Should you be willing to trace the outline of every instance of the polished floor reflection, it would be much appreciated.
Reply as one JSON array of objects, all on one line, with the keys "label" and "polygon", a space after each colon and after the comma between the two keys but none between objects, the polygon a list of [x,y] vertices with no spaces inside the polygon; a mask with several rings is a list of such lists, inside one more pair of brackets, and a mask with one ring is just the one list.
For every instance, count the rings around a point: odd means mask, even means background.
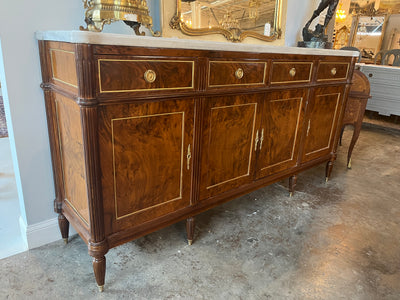
[{"label": "polished floor reflection", "polygon": [[197,216],[194,244],[190,247],[185,244],[184,223],[179,223],[111,250],[107,255],[106,287],[102,295],[98,294],[86,245],[76,235],[67,246],[62,240],[0,261],[0,297],[16,299],[27,297],[49,299],[61,298],[154,299],[400,299],[400,198],[398,194],[400,179],[400,131],[395,129],[384,130],[373,126],[364,126],[353,154],[351,171],[346,168],[347,147],[352,132],[346,129],[331,180],[325,184],[324,164],[299,174],[295,195],[288,198],[287,180],[262,189]]}]

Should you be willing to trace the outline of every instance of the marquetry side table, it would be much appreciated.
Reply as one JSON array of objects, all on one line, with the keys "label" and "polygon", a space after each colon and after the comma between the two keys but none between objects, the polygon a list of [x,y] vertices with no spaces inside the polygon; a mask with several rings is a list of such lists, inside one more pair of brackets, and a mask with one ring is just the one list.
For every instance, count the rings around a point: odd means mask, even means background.
[{"label": "marquetry side table", "polygon": [[354,70],[352,81],[352,86],[351,86],[345,110],[345,114],[342,122],[342,126],[340,138],[340,146],[342,143],[342,136],[346,125],[352,125],[354,128],[353,133],[348,152],[347,161],[347,166],[350,170],[351,166],[351,157],[353,149],[358,139],[361,130],[363,118],[367,104],[368,98],[370,98],[370,84],[368,78],[362,72],[358,70]]}]

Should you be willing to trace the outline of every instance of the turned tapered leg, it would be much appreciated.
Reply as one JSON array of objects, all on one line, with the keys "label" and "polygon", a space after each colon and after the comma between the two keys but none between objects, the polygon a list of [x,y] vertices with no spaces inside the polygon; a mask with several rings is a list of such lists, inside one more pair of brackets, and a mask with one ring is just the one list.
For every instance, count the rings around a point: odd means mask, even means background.
[{"label": "turned tapered leg", "polygon": [[186,227],[187,237],[188,245],[192,245],[194,236],[194,226],[195,228],[194,220],[195,222],[194,217],[191,217],[186,220]]},{"label": "turned tapered leg", "polygon": [[92,261],[94,273],[98,287],[100,292],[103,292],[104,288],[105,278],[106,264],[106,260],[105,256],[100,256],[102,257],[93,257],[93,263]]},{"label": "turned tapered leg", "polygon": [[59,214],[58,218],[58,222],[61,234],[63,239],[66,245],[68,243],[69,229],[69,222],[65,217],[63,214]]},{"label": "turned tapered leg", "polygon": [[289,177],[289,196],[292,197],[296,186],[297,180],[297,175],[292,175],[294,176]]},{"label": "turned tapered leg", "polygon": [[333,168],[333,161],[328,161],[328,163],[327,163],[325,172],[326,178],[326,182],[328,182],[330,176]]}]

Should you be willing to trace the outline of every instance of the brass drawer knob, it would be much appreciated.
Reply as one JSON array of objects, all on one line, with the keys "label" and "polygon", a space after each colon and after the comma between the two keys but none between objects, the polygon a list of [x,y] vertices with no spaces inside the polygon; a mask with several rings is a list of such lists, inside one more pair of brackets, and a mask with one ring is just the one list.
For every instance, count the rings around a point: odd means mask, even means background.
[{"label": "brass drawer knob", "polygon": [[336,75],[337,71],[337,69],[336,68],[332,68],[331,71],[331,73],[334,77]]},{"label": "brass drawer knob", "polygon": [[244,72],[242,68],[238,68],[235,73],[236,78],[238,79],[242,79],[244,75]]},{"label": "brass drawer knob", "polygon": [[289,74],[292,78],[293,77],[296,75],[296,70],[297,69],[294,68],[290,69]]},{"label": "brass drawer knob", "polygon": [[147,83],[153,83],[156,79],[157,76],[156,75],[155,71],[151,70],[147,70],[144,74],[144,78]]}]

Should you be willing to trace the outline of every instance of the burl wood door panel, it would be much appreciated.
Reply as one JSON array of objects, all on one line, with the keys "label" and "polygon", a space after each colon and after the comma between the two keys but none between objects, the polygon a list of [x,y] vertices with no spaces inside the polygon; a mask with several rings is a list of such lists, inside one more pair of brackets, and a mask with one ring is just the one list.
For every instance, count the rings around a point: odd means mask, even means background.
[{"label": "burl wood door panel", "polygon": [[258,111],[262,100],[264,96],[263,94],[248,94],[250,95],[238,96],[214,97],[205,99],[203,134],[202,139],[202,146],[200,197],[201,200],[218,194],[240,186],[253,180],[253,172],[255,160],[255,153],[254,144],[259,123]]},{"label": "burl wood door panel", "polygon": [[89,214],[87,186],[86,182],[87,178],[85,164],[83,140],[80,109],[74,100],[68,98],[54,92],[56,108],[56,118],[60,148],[62,176],[64,188],[64,203],[71,207],[76,213],[86,226],[89,226],[90,219]]},{"label": "burl wood door panel", "polygon": [[336,134],[337,124],[340,113],[340,109],[343,96],[344,86],[337,86],[335,87],[316,88],[314,91],[314,95],[310,101],[306,119],[306,124],[305,139],[302,162],[305,162],[328,154],[332,151],[333,143]]},{"label": "burl wood door panel", "polygon": [[259,155],[257,161],[257,179],[294,167],[297,163],[300,142],[306,101],[308,92],[303,89],[298,89],[294,90],[289,90],[278,92],[268,93],[263,104],[261,128],[259,134],[259,141],[258,145]]},{"label": "burl wood door panel", "polygon": [[103,192],[104,198],[105,224],[112,224],[112,228],[106,228],[107,233],[114,232],[152,220],[190,205],[190,188],[191,184],[194,114],[194,100],[186,99],[137,104],[127,104],[103,106],[101,111],[100,142]]}]

